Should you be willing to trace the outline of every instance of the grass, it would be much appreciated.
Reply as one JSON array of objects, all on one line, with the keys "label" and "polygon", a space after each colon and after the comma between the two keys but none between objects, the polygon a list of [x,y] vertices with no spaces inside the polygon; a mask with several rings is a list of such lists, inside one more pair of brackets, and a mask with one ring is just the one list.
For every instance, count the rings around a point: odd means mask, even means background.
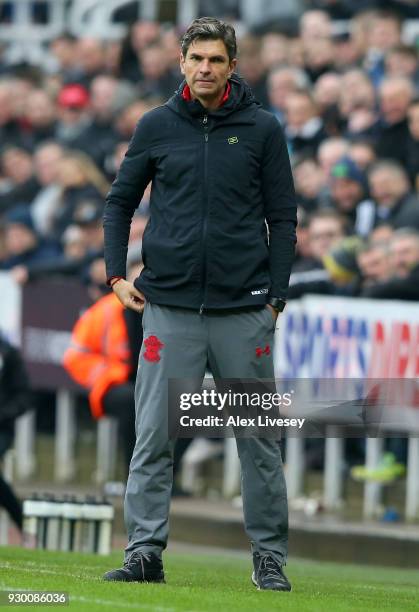
[{"label": "grass", "polygon": [[[70,606],[47,606],[49,610],[73,609],[82,612],[129,610],[152,612],[260,612],[273,610],[307,612],[349,612],[380,611],[405,612],[419,609],[419,579],[417,570],[409,570],[338,564],[300,560],[291,560],[285,570],[293,585],[292,593],[258,592],[250,581],[250,561],[231,554],[191,554],[169,553],[165,555],[165,568],[167,584],[107,583],[101,581],[102,573],[121,564],[121,554],[113,554],[109,557],[9,548],[0,548],[0,590],[67,591],[70,597]],[[39,606],[24,606],[24,609],[40,609]]]}]

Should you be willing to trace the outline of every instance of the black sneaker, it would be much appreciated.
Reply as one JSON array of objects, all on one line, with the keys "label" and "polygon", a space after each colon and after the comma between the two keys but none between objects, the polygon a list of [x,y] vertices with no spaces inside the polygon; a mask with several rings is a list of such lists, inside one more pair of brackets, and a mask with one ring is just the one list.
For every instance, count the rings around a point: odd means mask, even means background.
[{"label": "black sneaker", "polygon": [[148,553],[142,551],[138,551],[132,553],[128,559],[124,563],[123,567],[118,569],[112,570],[106,573],[103,577],[104,581],[153,582],[165,582],[162,560],[152,552]]},{"label": "black sneaker", "polygon": [[282,570],[282,566],[271,553],[257,553],[259,552],[253,554],[253,560],[254,570],[251,578],[254,585],[260,590],[291,591],[291,585]]}]

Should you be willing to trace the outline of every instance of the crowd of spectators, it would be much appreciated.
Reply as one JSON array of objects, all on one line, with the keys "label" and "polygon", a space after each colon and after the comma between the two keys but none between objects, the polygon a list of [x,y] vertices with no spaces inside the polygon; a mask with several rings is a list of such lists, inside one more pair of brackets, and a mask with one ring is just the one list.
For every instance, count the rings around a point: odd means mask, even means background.
[{"label": "crowd of spectators", "polygon": [[[346,2],[311,2],[313,8],[300,15],[297,30],[265,27],[253,30],[242,23],[239,29],[239,73],[247,80],[260,103],[282,123],[291,156],[299,209],[298,251],[291,279],[290,299],[308,292],[401,299],[419,299],[419,186],[419,78],[417,41],[406,39],[404,18],[410,14],[380,9],[380,3],[365,3],[365,10],[353,13]],[[46,66],[13,65],[0,61],[0,270],[8,270],[20,284],[45,275],[71,275],[104,288],[102,215],[105,196],[123,158],[136,123],[144,113],[169,99],[182,81],[178,65],[180,32],[174,25],[140,20],[131,24],[124,40],[112,42],[63,33],[49,43]],[[139,259],[141,239],[147,220],[148,191],[133,220],[130,249]],[[349,18],[347,31],[336,33],[331,16]],[[350,12],[335,15],[337,5]],[[409,8],[409,2],[396,2],[400,8]]]}]

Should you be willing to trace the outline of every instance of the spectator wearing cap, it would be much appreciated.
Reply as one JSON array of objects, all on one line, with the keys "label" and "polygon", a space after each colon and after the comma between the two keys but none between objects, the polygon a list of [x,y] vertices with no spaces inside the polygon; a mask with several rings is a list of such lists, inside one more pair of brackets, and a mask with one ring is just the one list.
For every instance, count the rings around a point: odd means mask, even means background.
[{"label": "spectator wearing cap", "polygon": [[36,232],[30,212],[26,206],[19,206],[10,211],[5,218],[5,245],[7,253],[7,257],[1,264],[2,270],[10,270],[17,281],[22,282],[21,268],[28,268],[43,261],[49,261],[60,256],[61,252],[59,247],[56,243],[42,239]]},{"label": "spectator wearing cap", "polygon": [[332,168],[330,190],[331,199],[330,204],[346,217],[356,233],[362,236],[367,236],[373,224],[375,211],[374,203],[367,198],[368,183],[364,173],[349,156],[345,156],[338,161]]},{"label": "spectator wearing cap", "polygon": [[408,228],[403,228],[394,232],[390,244],[390,268],[392,272],[390,278],[370,285],[363,290],[362,297],[372,298],[410,300],[419,300],[419,232]]},{"label": "spectator wearing cap", "polygon": [[370,169],[368,173],[369,188],[371,196],[375,206],[374,227],[383,223],[390,225],[395,229],[405,227],[409,227],[419,229],[419,202],[417,197],[411,190],[409,178],[406,171],[401,165],[394,161],[390,160],[378,160]]},{"label": "spectator wearing cap", "polygon": [[84,132],[90,123],[90,119],[88,111],[89,105],[89,94],[87,89],[79,84],[70,84],[64,86],[60,91],[57,99],[58,107],[58,116],[59,120],[57,124],[56,137],[61,144],[65,146],[77,148],[78,140],[83,137]]}]

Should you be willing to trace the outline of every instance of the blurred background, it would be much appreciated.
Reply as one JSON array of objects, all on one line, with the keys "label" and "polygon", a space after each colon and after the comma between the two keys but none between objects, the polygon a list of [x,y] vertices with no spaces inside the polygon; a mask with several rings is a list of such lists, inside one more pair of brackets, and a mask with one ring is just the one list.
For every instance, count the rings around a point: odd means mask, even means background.
[{"label": "blurred background", "polygon": [[[138,356],[141,321],[114,313],[128,346],[126,355],[114,355],[105,342],[110,327],[100,307],[108,294],[103,257],[102,216],[105,196],[121,164],[136,123],[147,111],[165,102],[180,85],[179,37],[196,16],[211,15],[230,21],[236,28],[239,50],[238,69],[263,107],[275,115],[284,128],[293,168],[299,215],[297,255],[290,281],[289,305],[281,318],[276,340],[277,376],[330,377],[419,378],[419,221],[419,7],[416,0],[300,0],[273,2],[266,0],[142,0],[0,1],[0,327],[5,339],[20,350],[29,383],[21,375],[13,392],[25,395],[16,411],[0,415],[0,451],[3,457],[4,487],[11,481],[19,499],[34,491],[73,492],[107,491],[120,509],[132,441],[133,407],[130,401]],[[314,522],[319,539],[333,526],[342,534],[351,523],[362,548],[362,529],[367,523],[371,535],[378,524],[396,523],[408,538],[419,521],[419,452],[415,406],[407,401],[405,424],[386,438],[342,440],[334,429],[326,439],[283,440],[295,551],[312,556],[316,547],[304,531],[307,520]],[[178,444],[173,512],[174,536],[217,545],[216,529],[209,529],[210,516],[237,522],[237,532],[231,528],[232,545],[245,546],[240,517],[239,467],[233,441],[201,439]],[[89,348],[105,367],[113,359],[130,359],[131,367],[114,380],[109,380],[98,404],[92,380],[83,380],[82,354]],[[148,219],[148,191],[133,218],[128,257],[130,274],[139,275],[142,235]],[[87,344],[79,354],[62,366],[76,321],[89,309],[91,318],[77,338]],[[0,541],[19,540],[19,532],[2,517]],[[19,518],[19,510],[10,503],[11,489],[0,488],[0,497]],[[124,538],[121,514],[115,528]],[[341,552],[328,550],[329,558]]]}]

